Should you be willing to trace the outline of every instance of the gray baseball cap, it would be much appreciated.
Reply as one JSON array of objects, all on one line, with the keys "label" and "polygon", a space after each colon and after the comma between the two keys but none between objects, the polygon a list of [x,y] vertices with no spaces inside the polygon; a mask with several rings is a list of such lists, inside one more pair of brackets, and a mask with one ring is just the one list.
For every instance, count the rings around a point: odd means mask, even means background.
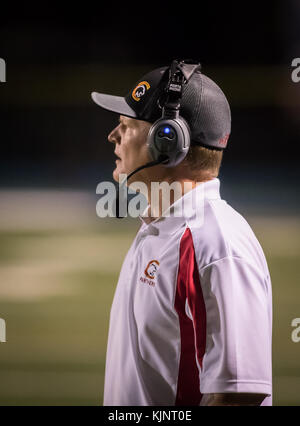
[{"label": "gray baseball cap", "polygon": [[[197,70],[183,87],[180,110],[180,115],[188,122],[191,132],[191,142],[195,144],[218,149],[223,149],[227,146],[227,142],[231,131],[231,116],[229,104],[224,94],[217,84],[199,70]],[[129,117],[146,121],[153,123],[162,116],[162,107],[166,98],[166,89],[169,77],[169,67],[161,67],[149,72],[138,80],[125,97],[117,96],[95,92],[92,92],[91,96],[95,103],[107,110]]]}]

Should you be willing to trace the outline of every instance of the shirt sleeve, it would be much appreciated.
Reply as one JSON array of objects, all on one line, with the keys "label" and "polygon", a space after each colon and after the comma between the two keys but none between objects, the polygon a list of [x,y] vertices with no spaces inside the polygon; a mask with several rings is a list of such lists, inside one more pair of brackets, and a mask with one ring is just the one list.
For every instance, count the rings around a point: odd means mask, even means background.
[{"label": "shirt sleeve", "polygon": [[226,257],[207,266],[199,271],[201,285],[206,313],[206,339],[204,356],[200,372],[200,390],[201,394],[208,393],[239,392],[272,394],[271,344],[272,334],[272,322],[270,310],[271,301],[270,278],[242,258],[234,257]]}]

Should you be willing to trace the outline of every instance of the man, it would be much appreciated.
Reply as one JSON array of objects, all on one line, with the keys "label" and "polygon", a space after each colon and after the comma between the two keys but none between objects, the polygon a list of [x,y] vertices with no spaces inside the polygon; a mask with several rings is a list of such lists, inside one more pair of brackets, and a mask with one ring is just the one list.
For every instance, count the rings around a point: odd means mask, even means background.
[{"label": "man", "polygon": [[[272,405],[271,339],[272,329],[272,298],[269,271],[262,249],[247,222],[220,197],[218,176],[223,150],[226,146],[230,130],[231,119],[229,106],[225,96],[219,87],[196,67],[192,69],[175,63],[175,72],[172,78],[172,66],[157,69],[142,77],[125,98],[92,92],[92,99],[102,107],[120,114],[119,123],[108,136],[109,142],[113,143],[117,159],[113,177],[117,182],[121,173],[129,174],[138,169],[129,182],[142,182],[148,189],[148,209],[140,217],[142,224],[123,263],[111,311],[106,363],[104,405]],[[189,128],[190,146],[184,158],[173,166],[161,160],[151,167],[141,168],[153,160],[150,133],[171,102],[170,98]],[[166,213],[162,208],[162,196],[152,210],[151,203],[151,186],[152,182],[169,183],[178,182],[183,190],[182,198],[173,197],[173,203]],[[172,85],[173,77],[178,79],[181,71],[182,84]],[[170,92],[171,85],[181,96]],[[183,203],[184,207],[178,215],[179,207]]]}]

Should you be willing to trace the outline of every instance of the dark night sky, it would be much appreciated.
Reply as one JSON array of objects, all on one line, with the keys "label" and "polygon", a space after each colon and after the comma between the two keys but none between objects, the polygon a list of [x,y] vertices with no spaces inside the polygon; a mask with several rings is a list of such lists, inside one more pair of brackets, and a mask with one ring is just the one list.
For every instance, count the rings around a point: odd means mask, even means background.
[{"label": "dark night sky", "polygon": [[93,181],[101,176],[111,174],[112,150],[105,141],[106,136],[116,119],[114,115],[102,111],[91,102],[89,93],[93,90],[101,90],[116,94],[125,94],[127,90],[144,72],[154,67],[168,64],[174,58],[195,58],[202,62],[209,75],[219,83],[227,95],[232,109],[233,126],[225,166],[229,171],[236,164],[257,167],[267,165],[277,174],[279,164],[287,168],[297,159],[289,150],[282,149],[282,145],[292,147],[297,145],[300,133],[298,121],[300,102],[290,102],[289,94],[283,94],[285,86],[294,93],[295,87],[290,81],[290,62],[293,57],[300,56],[299,15],[295,0],[283,2],[199,2],[184,4],[166,2],[156,6],[152,3],[120,6],[114,2],[110,7],[103,3],[83,3],[55,7],[53,2],[43,3],[38,10],[27,2],[22,5],[1,5],[0,28],[0,56],[7,61],[7,83],[0,85],[0,116],[2,153],[0,161],[0,176],[2,185],[50,184],[59,186]]},{"label": "dark night sky", "polygon": [[26,5],[19,5],[16,9],[5,12],[1,5],[1,54],[16,62],[61,63],[111,62],[118,63],[125,61],[131,64],[150,63],[163,63],[176,56],[193,57],[199,53],[202,60],[211,64],[276,64],[283,60],[284,54],[284,20],[286,13],[283,2],[272,2],[272,8],[263,2],[220,2],[216,4],[202,1],[189,4],[188,7],[182,7],[179,3],[175,6],[168,2],[161,2],[158,9],[153,4],[134,6],[125,5],[121,8],[115,3],[110,7],[102,2],[97,8],[95,3],[73,4],[67,7],[53,8],[43,4],[40,9]]}]

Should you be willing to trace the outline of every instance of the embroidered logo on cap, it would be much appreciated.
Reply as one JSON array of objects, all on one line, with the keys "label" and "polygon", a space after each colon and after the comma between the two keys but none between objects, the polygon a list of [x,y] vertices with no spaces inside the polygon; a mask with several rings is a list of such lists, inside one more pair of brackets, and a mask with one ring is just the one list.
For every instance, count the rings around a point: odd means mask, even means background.
[{"label": "embroidered logo on cap", "polygon": [[142,81],[135,87],[132,93],[132,96],[135,101],[140,101],[141,97],[143,97],[147,90],[149,90],[151,86],[150,85],[147,81]]}]

